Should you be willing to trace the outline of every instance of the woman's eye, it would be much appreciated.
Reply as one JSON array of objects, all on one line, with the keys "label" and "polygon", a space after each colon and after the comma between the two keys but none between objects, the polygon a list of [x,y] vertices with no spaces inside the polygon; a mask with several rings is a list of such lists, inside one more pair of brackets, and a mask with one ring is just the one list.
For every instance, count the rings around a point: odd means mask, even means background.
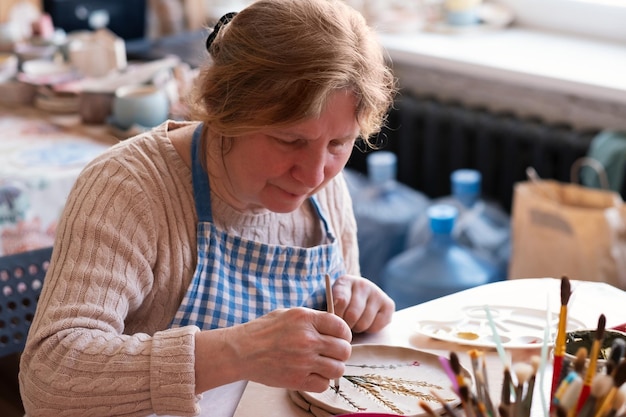
[{"label": "woman's eye", "polygon": [[274,137],[273,139],[279,143],[280,144],[286,146],[297,146],[305,142],[304,140],[291,138],[284,138]]},{"label": "woman's eye", "polygon": [[329,147],[333,150],[337,152],[340,152],[346,149],[347,149],[351,152],[352,149],[355,141],[353,140],[333,140],[332,142],[331,140]]}]

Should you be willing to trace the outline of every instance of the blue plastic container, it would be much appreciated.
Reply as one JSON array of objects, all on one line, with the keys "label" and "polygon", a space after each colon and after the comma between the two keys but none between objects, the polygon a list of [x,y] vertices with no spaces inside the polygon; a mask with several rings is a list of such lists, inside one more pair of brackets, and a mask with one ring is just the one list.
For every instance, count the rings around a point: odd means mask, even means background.
[{"label": "blue plastic container", "polygon": [[496,265],[456,242],[452,234],[453,229],[459,212],[455,206],[446,204],[435,204],[428,209],[428,216],[431,235],[426,244],[414,247],[391,259],[386,266],[383,273],[384,290],[395,300],[397,309],[401,309],[470,288],[494,281],[498,275],[499,271]]},{"label": "blue plastic container", "polygon": [[[447,204],[455,206],[459,213],[452,235],[458,242],[476,252],[481,256],[487,258],[493,263],[498,265],[500,272],[497,280],[506,279],[510,257],[510,216],[495,203],[487,201],[481,197],[482,187],[482,177],[480,171],[469,169],[462,169],[453,171],[450,178],[452,195],[434,200],[432,204]],[[427,216],[422,216],[411,225],[406,244],[408,248],[424,245],[429,239],[431,233],[428,223]]]},{"label": "blue plastic container", "polygon": [[394,153],[387,151],[376,151],[367,156],[367,178],[363,180],[350,173],[347,178],[353,201],[353,206],[358,229],[357,233],[360,255],[360,265],[362,275],[382,287],[381,275],[383,267],[391,258],[404,250],[409,228],[418,216],[424,212],[430,201],[425,195],[397,181],[397,158]]}]

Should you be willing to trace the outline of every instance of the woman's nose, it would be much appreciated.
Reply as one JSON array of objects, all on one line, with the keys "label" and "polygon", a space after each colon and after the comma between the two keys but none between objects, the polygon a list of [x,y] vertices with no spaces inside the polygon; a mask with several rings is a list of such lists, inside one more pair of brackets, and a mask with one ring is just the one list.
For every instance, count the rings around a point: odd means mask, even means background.
[{"label": "woman's nose", "polygon": [[324,180],[325,174],[326,158],[325,154],[316,152],[308,152],[297,161],[292,171],[293,177],[308,187],[314,188],[320,185]]}]

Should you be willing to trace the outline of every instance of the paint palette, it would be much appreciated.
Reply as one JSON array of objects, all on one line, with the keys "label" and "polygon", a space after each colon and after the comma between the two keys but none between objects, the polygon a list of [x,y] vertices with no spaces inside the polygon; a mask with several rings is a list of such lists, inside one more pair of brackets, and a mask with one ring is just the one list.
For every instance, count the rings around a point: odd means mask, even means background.
[{"label": "paint palette", "polygon": [[[485,306],[468,306],[449,317],[437,320],[423,320],[418,323],[418,331],[423,334],[440,340],[472,346],[495,348],[496,344]],[[548,319],[546,311],[521,307],[499,306],[489,306],[489,310],[501,343],[504,348],[534,348],[542,346]],[[559,315],[557,311],[551,315],[549,325],[550,331],[547,345],[551,347],[558,325]],[[584,322],[568,316],[566,330],[573,330],[585,328]]]},{"label": "paint palette", "polygon": [[[412,348],[382,345],[353,345],[351,357],[347,362],[345,373],[340,382],[339,392],[332,387],[321,393],[298,391],[301,399],[307,403],[309,408],[316,407],[331,415],[357,413],[382,413],[386,415],[428,416],[419,404],[419,400],[423,400],[436,412],[440,414],[444,411],[441,403],[430,391],[435,392],[453,408],[461,401],[451,388],[451,383],[436,355]],[[469,372],[463,367],[462,372],[469,378]]]}]

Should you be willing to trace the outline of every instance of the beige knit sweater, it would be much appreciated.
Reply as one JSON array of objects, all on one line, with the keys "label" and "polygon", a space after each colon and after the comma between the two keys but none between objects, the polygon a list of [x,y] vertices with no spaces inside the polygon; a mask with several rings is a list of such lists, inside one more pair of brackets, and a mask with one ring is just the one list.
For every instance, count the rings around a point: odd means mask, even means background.
[{"label": "beige knit sweater", "polygon": [[[185,124],[167,122],[152,131],[118,144],[87,166],[74,186],[59,224],[52,259],[21,363],[20,384],[24,405],[29,416],[139,416],[153,414],[194,415],[199,412],[198,396],[194,395],[194,335],[199,329],[193,326],[172,329],[168,327],[186,291],[196,266],[196,217],[190,169],[177,153],[168,137],[168,132]],[[322,234],[319,219],[308,205],[290,214],[237,212],[212,194],[214,220],[218,226],[243,237],[274,244],[309,246],[319,244]],[[317,197],[339,239],[348,272],[359,275],[356,229],[350,198],[343,178],[340,174]]]}]

